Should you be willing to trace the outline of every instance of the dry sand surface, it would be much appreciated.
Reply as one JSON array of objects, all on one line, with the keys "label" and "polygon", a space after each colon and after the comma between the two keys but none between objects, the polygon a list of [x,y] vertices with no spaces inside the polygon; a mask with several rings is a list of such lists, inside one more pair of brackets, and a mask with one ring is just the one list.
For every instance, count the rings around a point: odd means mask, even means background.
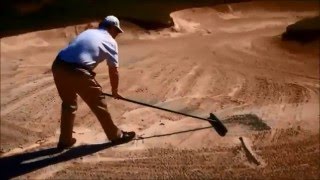
[{"label": "dry sand surface", "polygon": [[[225,137],[221,137],[211,128],[209,123],[113,99],[108,100],[109,109],[116,124],[126,130],[135,130],[140,138],[127,144],[111,147],[106,144],[107,140],[98,122],[87,106],[80,98],[74,130],[74,137],[78,140],[74,148],[61,152],[55,152],[55,147],[59,133],[60,100],[54,85],[50,68],[58,50],[64,47],[75,35],[91,25],[82,25],[29,33],[1,39],[1,170],[7,176],[33,179],[82,178],[162,179],[215,178],[231,179],[236,178],[262,178],[317,179],[319,174],[319,48],[318,42],[304,44],[293,42],[282,42],[280,36],[287,26],[303,18],[316,15],[318,10],[317,3],[289,2],[257,2],[234,4],[181,10],[171,14],[175,24],[172,28],[153,31],[144,30],[128,22],[123,22],[125,33],[118,38],[120,53],[120,92],[125,97],[207,118],[212,111],[224,122],[229,131]],[[103,63],[96,68],[97,78],[106,92],[110,92],[107,66]]]}]

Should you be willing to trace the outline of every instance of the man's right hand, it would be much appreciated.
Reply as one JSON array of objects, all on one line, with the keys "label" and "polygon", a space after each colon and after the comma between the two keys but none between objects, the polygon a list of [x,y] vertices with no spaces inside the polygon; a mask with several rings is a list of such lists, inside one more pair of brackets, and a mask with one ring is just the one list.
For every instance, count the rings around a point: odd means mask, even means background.
[{"label": "man's right hand", "polygon": [[115,99],[119,99],[123,98],[122,96],[118,94],[118,90],[119,78],[118,68],[116,67],[109,66],[110,84],[111,82],[112,91],[112,95]]}]

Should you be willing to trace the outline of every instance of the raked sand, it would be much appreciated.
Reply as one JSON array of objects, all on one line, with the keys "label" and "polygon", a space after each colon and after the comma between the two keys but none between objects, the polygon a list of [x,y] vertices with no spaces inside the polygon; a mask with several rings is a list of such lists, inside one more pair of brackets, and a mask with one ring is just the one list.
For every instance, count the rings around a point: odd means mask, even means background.
[{"label": "raked sand", "polygon": [[[98,145],[107,141],[98,121],[83,101],[79,98],[77,115],[74,128],[74,136],[77,140],[76,147],[68,152],[46,154],[35,159],[16,164],[7,164],[8,177],[18,177],[34,179],[61,178],[85,179],[100,178],[146,179],[163,178],[183,179],[190,178],[219,178],[228,179],[248,177],[253,178],[318,178],[319,168],[319,46],[317,42],[305,44],[281,41],[281,35],[287,26],[303,18],[314,16],[318,11],[316,3],[274,1],[276,2],[252,2],[181,10],[170,14],[175,24],[174,27],[155,31],[147,31],[127,22],[122,22],[125,33],[118,37],[120,56],[120,83],[119,92],[125,97],[207,118],[211,112],[224,121],[229,131],[225,137],[221,137],[211,128],[209,123],[113,99],[108,99],[108,106],[115,123],[125,130],[135,130],[139,139],[124,145],[109,148]],[[59,134],[60,100],[52,78],[51,65],[58,51],[66,45],[78,33],[89,27],[96,26],[96,22],[88,24],[23,34],[1,39],[1,142],[2,160],[17,154],[32,152],[39,155],[43,150],[55,147]],[[106,92],[110,92],[109,76],[106,64],[102,62],[96,70],[98,80]],[[241,136],[250,153],[239,140]]]}]

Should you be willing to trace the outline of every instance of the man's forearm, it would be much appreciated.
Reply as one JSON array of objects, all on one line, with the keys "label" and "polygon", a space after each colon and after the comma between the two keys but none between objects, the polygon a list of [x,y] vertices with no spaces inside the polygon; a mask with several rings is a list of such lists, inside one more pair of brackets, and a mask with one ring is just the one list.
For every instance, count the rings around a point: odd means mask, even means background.
[{"label": "man's forearm", "polygon": [[112,92],[118,92],[119,76],[119,74],[117,68],[111,67],[113,68],[109,68],[109,73],[111,86],[112,88]]}]

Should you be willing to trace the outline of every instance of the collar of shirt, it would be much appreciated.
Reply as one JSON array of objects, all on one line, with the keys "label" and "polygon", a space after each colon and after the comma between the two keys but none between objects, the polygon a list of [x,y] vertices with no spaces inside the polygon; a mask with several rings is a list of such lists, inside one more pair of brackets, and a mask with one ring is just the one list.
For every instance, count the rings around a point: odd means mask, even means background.
[{"label": "collar of shirt", "polygon": [[113,39],[114,39],[106,29],[102,28],[96,28],[101,31],[102,31],[107,34],[107,35]]}]

